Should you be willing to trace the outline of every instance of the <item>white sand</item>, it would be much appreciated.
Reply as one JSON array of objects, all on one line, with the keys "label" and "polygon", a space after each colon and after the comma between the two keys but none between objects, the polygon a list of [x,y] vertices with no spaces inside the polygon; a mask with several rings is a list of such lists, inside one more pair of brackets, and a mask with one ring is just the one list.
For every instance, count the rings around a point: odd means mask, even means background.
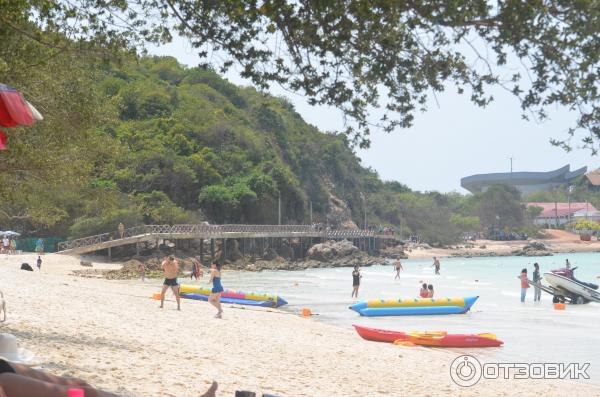
[{"label": "white sand", "polygon": [[159,290],[160,281],[156,280],[143,284],[139,281],[123,282],[79,278],[67,275],[69,269],[79,268],[79,259],[56,255],[45,255],[42,273],[17,270],[21,262],[35,263],[35,255],[5,257],[0,257],[0,287],[8,304],[8,321],[0,325],[0,331],[16,334],[24,346],[36,352],[39,364],[52,373],[81,377],[100,387],[129,396],[198,396],[214,379],[219,382],[219,396],[233,396],[235,390],[246,390],[283,396],[523,396],[600,395],[600,388],[566,381],[482,381],[472,388],[461,388],[454,385],[449,376],[449,365],[458,353],[420,348],[406,348],[364,341],[351,330],[341,329],[290,314],[253,309],[242,310],[226,307],[223,320],[213,319],[215,310],[206,303],[186,300],[182,304],[182,312],[178,312],[171,295],[163,311],[150,296]]}]

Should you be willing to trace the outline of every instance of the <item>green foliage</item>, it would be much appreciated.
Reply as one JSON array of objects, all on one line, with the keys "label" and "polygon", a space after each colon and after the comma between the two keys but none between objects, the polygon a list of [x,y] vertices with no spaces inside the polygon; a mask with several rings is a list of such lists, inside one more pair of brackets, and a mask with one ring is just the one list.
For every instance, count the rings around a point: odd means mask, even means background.
[{"label": "green foliage", "polygon": [[476,194],[475,199],[476,211],[481,221],[482,226],[498,230],[521,228],[525,222],[524,210],[519,191],[512,186],[497,184],[489,187],[485,192]]},{"label": "green foliage", "polygon": [[576,221],[575,226],[574,226],[576,230],[589,232],[594,231],[600,231],[600,223],[594,221],[583,219]]},{"label": "green foliage", "polygon": [[98,216],[92,217],[85,216],[77,219],[75,221],[69,230],[70,237],[78,237],[87,236],[110,232],[114,233],[116,237],[119,223],[123,223],[127,227],[131,227],[143,224],[142,218],[141,214],[137,208],[123,208],[106,212]]},{"label": "green foliage", "polygon": [[[234,64],[240,66],[242,76],[263,89],[274,83],[306,96],[310,103],[337,107],[350,120],[344,132],[356,143],[368,147],[370,126],[375,124],[387,132],[412,126],[416,112],[426,109],[429,96],[449,88],[468,95],[475,106],[486,107],[493,99],[488,90],[497,85],[505,88],[519,100],[524,118],[546,119],[548,110],[560,105],[577,113],[577,120],[567,133],[572,137],[578,129],[583,131],[583,143],[595,153],[600,135],[600,93],[598,89],[597,66],[600,62],[597,39],[600,28],[600,6],[596,0],[496,1],[483,0],[426,2],[420,1],[385,1],[357,0],[340,2],[257,1],[253,0],[209,1],[185,0],[74,0],[70,1],[19,0],[2,4],[2,23],[14,28],[32,21],[49,33],[67,34],[109,49],[121,48],[134,49],[146,42],[160,44],[170,41],[174,33],[187,38],[201,60],[225,72]],[[148,70],[164,82],[177,85],[187,81],[202,82],[223,93],[239,109],[245,102],[225,91],[231,86],[212,75],[208,66],[187,80],[179,65],[171,61],[155,65]],[[134,118],[169,112],[162,97],[141,97],[141,102],[128,94],[124,116]],[[569,139],[560,137],[552,142],[570,151]],[[381,110],[380,120],[369,119],[373,108]]]}]

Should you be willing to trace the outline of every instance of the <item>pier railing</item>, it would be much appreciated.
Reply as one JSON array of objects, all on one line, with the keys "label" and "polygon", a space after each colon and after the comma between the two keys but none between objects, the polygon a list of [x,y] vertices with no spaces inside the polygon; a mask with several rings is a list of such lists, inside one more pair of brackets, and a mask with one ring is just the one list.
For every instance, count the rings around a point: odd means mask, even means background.
[{"label": "pier railing", "polygon": [[328,227],[305,225],[252,225],[232,224],[220,225],[198,224],[178,224],[174,225],[145,225],[128,228],[123,231],[123,235],[118,231],[65,241],[58,244],[59,251],[75,250],[87,247],[100,249],[104,247],[130,244],[143,240],[148,240],[152,238],[170,238],[174,239],[193,238],[255,238],[271,237],[275,238],[312,237],[329,239],[381,237],[390,239],[390,236],[381,236],[370,230],[348,229],[332,229]]}]

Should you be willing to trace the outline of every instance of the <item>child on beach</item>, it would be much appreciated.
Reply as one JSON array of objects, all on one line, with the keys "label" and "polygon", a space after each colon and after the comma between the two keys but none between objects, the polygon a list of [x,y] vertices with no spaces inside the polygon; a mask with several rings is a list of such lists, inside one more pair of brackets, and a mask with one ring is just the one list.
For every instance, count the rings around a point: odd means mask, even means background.
[{"label": "child on beach", "polygon": [[428,289],[428,287],[426,283],[423,283],[421,288],[420,291],[419,296],[422,298],[427,298],[429,294]]},{"label": "child on beach", "polygon": [[220,271],[222,266],[217,262],[213,262],[211,265],[211,275],[208,284],[212,283],[213,287],[210,294],[209,299],[209,303],[213,305],[218,311],[214,318],[222,318],[222,312],[223,312],[220,300],[221,294],[224,290],[224,289],[221,283],[221,275]]},{"label": "child on beach", "polygon": [[38,255],[37,263],[37,267],[40,272],[41,270],[42,260],[40,255],[39,257]]},{"label": "child on beach", "polygon": [[138,266],[138,270],[140,274],[141,281],[144,282],[145,282],[145,273],[146,269],[145,268],[145,264],[142,262],[140,262]]},{"label": "child on beach", "polygon": [[527,277],[527,270],[528,269],[524,268],[521,273],[519,277],[521,281],[521,302],[525,302],[525,301],[527,290],[530,286]]},{"label": "child on beach", "polygon": [[429,298],[433,298],[434,296],[434,292],[433,285],[431,284],[429,284],[427,288],[428,289],[428,293],[427,297]]},{"label": "child on beach", "polygon": [[362,277],[358,266],[356,266],[355,265],[353,273],[352,271],[353,283],[353,291],[351,297],[358,297],[358,292],[360,285],[360,280]]}]

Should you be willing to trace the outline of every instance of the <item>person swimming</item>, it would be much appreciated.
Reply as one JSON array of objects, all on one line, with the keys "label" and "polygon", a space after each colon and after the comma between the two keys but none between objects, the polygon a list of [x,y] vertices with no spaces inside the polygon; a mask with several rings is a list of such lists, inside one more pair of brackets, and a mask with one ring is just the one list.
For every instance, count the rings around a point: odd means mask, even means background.
[{"label": "person swimming", "polygon": [[427,284],[425,283],[423,283],[421,288],[419,296],[422,298],[427,298],[428,296],[428,291]]},{"label": "person swimming", "polygon": [[428,296],[426,297],[430,298],[433,298],[434,296],[434,291],[432,283],[431,285],[430,283],[427,287],[428,291]]}]

